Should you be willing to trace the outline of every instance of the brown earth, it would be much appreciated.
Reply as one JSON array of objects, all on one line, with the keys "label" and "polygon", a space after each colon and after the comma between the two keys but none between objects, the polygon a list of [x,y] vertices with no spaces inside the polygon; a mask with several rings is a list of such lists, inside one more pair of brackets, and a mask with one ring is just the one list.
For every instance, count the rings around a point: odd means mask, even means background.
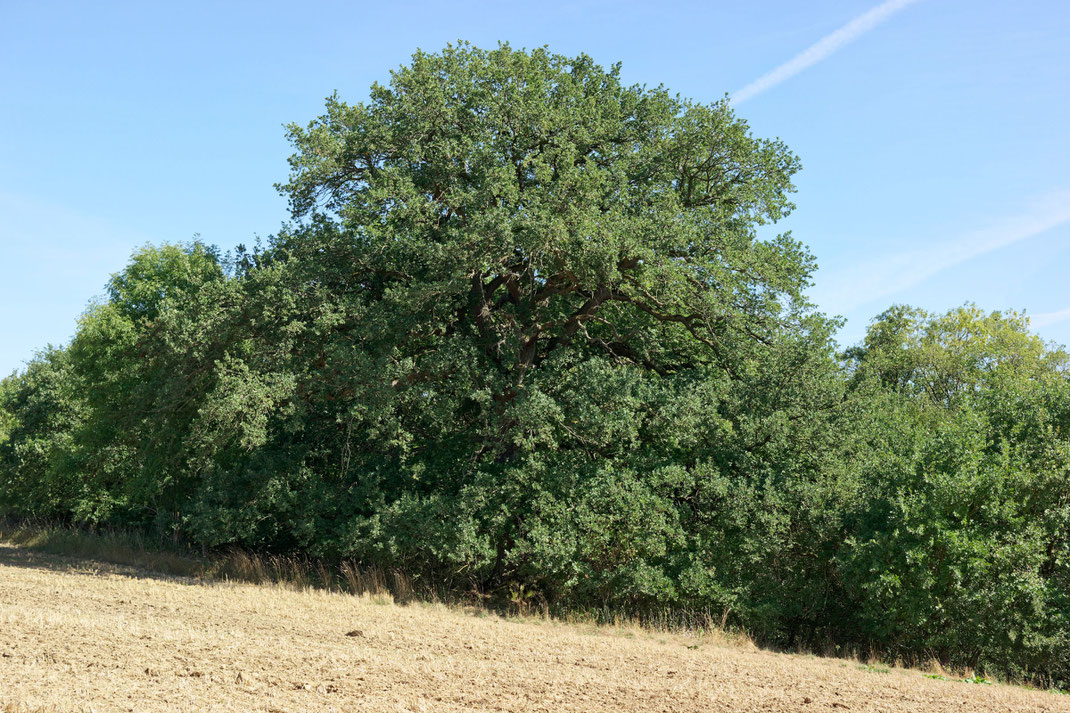
[{"label": "brown earth", "polygon": [[541,620],[523,621],[426,604],[396,605],[387,599],[269,586],[210,583],[159,576],[129,568],[60,558],[0,544],[0,711],[464,711],[772,711],[1070,711],[1070,697],[1019,688],[928,679],[921,672],[865,665],[854,661],[770,653],[717,636],[659,634],[626,627],[587,627]]}]

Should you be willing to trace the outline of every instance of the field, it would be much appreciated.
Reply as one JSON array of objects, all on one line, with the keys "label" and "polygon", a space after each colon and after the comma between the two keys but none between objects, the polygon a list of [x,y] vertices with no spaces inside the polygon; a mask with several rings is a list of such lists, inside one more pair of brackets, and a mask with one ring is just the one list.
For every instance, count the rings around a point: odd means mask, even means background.
[{"label": "field", "polygon": [[202,581],[154,574],[134,568],[66,558],[5,544],[0,549],[0,711],[620,711],[1070,711],[1070,699],[1054,693],[930,678],[919,672],[847,660],[772,653],[720,635],[667,634],[626,627],[597,627],[499,616],[430,604],[397,605],[387,597],[345,595],[312,589]]}]

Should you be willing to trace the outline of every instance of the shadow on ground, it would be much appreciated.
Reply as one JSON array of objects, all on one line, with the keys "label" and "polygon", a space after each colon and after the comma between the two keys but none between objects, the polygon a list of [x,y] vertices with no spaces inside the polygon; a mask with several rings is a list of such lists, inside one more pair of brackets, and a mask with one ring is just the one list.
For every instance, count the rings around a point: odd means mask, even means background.
[{"label": "shadow on ground", "polygon": [[207,580],[157,572],[135,566],[106,562],[94,559],[57,555],[3,542],[0,542],[0,567],[12,567],[43,570],[88,576],[122,576],[134,579],[145,579],[178,583],[196,586],[207,584]]}]

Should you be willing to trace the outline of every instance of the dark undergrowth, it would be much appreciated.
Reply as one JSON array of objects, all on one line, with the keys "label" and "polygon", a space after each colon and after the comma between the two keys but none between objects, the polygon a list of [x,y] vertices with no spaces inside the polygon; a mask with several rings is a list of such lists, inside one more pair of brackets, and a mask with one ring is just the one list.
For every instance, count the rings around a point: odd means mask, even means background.
[{"label": "dark undergrowth", "polygon": [[329,562],[292,554],[260,553],[236,546],[207,551],[174,538],[155,537],[137,531],[108,528],[84,528],[56,521],[0,517],[0,542],[56,556],[86,559],[131,567],[157,574],[206,581],[224,581],[281,586],[295,590],[316,589],[360,596],[387,597],[401,605],[417,602],[441,603],[462,607],[473,607],[502,616],[542,618],[596,625],[635,625],[655,631],[684,631],[699,634],[715,631],[728,637],[749,640],[746,631],[727,627],[725,613],[673,610],[642,616],[609,607],[583,609],[555,607],[519,589],[489,594],[477,588],[449,587],[397,569],[386,569],[353,561]]}]

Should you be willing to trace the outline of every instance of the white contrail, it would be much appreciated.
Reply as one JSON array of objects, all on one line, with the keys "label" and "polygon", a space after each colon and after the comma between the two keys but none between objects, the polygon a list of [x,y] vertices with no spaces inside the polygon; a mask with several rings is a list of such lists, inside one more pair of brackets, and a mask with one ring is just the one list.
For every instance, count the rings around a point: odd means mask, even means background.
[{"label": "white contrail", "polygon": [[[896,295],[943,271],[1002,248],[1024,241],[1070,222],[1070,189],[1053,190],[1033,201],[1023,212],[992,223],[988,226],[945,242],[935,242],[921,248],[880,256],[841,270],[839,275],[827,276],[818,303],[834,313],[849,310]],[[1063,313],[1051,313],[1032,317],[1033,326],[1053,323]]]},{"label": "white contrail", "polygon": [[815,64],[879,25],[896,13],[919,0],[886,0],[882,4],[855,18],[840,28],[821,39],[793,58],[747,85],[732,95],[731,100],[733,104],[737,105],[775,86]]},{"label": "white contrail", "polygon": [[1030,316],[1030,322],[1032,327],[1045,327],[1060,323],[1070,319],[1070,307],[1062,310],[1054,312],[1042,313]]}]

